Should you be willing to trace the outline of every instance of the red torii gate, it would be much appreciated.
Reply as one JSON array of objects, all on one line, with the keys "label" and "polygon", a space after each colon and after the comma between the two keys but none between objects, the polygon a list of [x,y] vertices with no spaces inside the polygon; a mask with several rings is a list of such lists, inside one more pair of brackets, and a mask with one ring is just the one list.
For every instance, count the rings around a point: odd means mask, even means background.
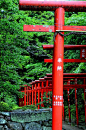
[{"label": "red torii gate", "polygon": [[[24,25],[24,31],[32,31],[49,32],[58,32],[55,38],[54,45],[53,65],[53,102],[52,109],[53,107],[52,116],[52,130],[62,130],[62,111],[63,93],[63,64],[64,46],[64,38],[60,33],[60,31],[63,35],[65,31],[71,31],[86,32],[86,26],[64,26],[64,15],[65,11],[69,11],[82,12],[86,11],[86,1],[60,1],[54,0],[50,1],[46,0],[19,0],[19,9],[28,10],[35,10],[39,11],[40,10],[51,11],[55,11],[55,26],[44,26],[35,25],[37,26],[31,25]],[[59,102],[60,102],[60,104],[56,103]],[[58,87],[57,85],[58,83]]]},{"label": "red torii gate", "polygon": [[[46,96],[46,97],[50,99],[51,99],[50,94],[50,93],[52,90],[52,74],[45,74],[47,75],[43,78],[39,78],[39,80],[32,81],[30,84],[31,84],[31,86],[23,85],[26,87],[22,88],[21,86],[20,91],[25,93],[24,96],[24,98],[20,98],[19,101],[19,106],[25,106],[26,104],[28,105],[29,103],[29,105],[33,104],[31,105],[35,104],[36,107],[38,102],[39,104],[41,100],[42,103],[43,101],[43,96],[46,91]],[[84,90],[84,99],[85,103],[84,101],[85,109],[85,126],[86,124],[86,73],[64,73],[63,76],[63,90],[67,90],[68,100],[68,109],[69,119],[69,123],[71,123],[71,118],[70,105],[70,101],[69,90],[71,89],[75,89],[75,97],[76,113],[76,124],[79,125],[78,114],[77,96],[77,89],[79,88],[83,88]],[[63,103],[63,119],[65,122],[64,107],[64,101]],[[79,84],[78,80],[79,82],[81,79],[82,83],[83,84]],[[42,107],[44,107],[44,104],[41,104]],[[40,105],[38,105],[38,110],[40,107]],[[48,92],[49,95],[47,95]],[[64,98],[62,99],[64,100]]]},{"label": "red torii gate", "polygon": [[[79,62],[77,63],[82,62],[86,62],[86,45],[64,45],[64,49],[67,50],[80,50],[80,59],[64,59],[64,62]],[[53,45],[43,45],[43,49],[47,49],[51,50],[55,48],[54,47]],[[53,59],[44,59],[44,62],[53,63]]]}]

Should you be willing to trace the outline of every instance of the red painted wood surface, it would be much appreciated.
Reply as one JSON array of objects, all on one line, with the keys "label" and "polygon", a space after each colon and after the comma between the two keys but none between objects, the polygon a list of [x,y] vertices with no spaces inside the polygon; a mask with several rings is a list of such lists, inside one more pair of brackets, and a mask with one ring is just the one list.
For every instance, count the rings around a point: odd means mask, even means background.
[{"label": "red painted wood surface", "polygon": [[79,125],[78,114],[78,108],[77,95],[77,88],[75,88],[75,99],[76,111],[76,124]]},{"label": "red painted wood surface", "polygon": [[35,107],[36,105],[36,101],[37,97],[36,90],[37,89],[36,86],[38,84],[35,84]]},{"label": "red painted wood surface", "polygon": [[[69,119],[69,123],[71,123],[71,118],[70,105],[70,98],[69,93],[70,95],[69,90],[68,88],[67,92],[68,98],[68,111]],[[68,83],[69,84],[70,84],[69,80]]]},{"label": "red painted wood surface", "polygon": [[[65,49],[70,50],[79,50],[84,48],[85,49],[86,49],[86,45],[64,45],[64,49],[67,50]],[[43,49],[45,50],[46,49],[53,49],[54,47],[54,45],[43,45]]]},{"label": "red painted wood surface", "polygon": [[[82,62],[86,62],[86,60],[84,59],[64,59],[64,62],[74,62],[78,63]],[[53,59],[44,59],[45,64],[46,62],[51,63],[53,63]]]},{"label": "red painted wood surface", "polygon": [[63,121],[65,121],[65,114],[64,103],[64,91],[63,93]]},{"label": "red painted wood surface", "polygon": [[[77,89],[75,87],[75,99],[76,111],[76,124],[79,125],[78,112],[78,104],[77,93]],[[77,78],[75,78],[75,85],[77,85]]]},{"label": "red painted wood surface", "polygon": [[33,104],[33,84],[32,86],[32,106]]},{"label": "red painted wood surface", "polygon": [[[43,97],[44,91],[43,90],[44,86],[44,82],[42,80],[41,87],[42,87],[41,94],[41,103],[42,101],[43,102]],[[41,107],[44,107],[44,104],[42,103],[41,105]]]},{"label": "red painted wood surface", "polygon": [[86,85],[84,89],[84,94],[85,106],[85,128],[86,126]]},{"label": "red painted wood surface", "polygon": [[82,59],[86,59],[86,48],[81,48],[80,53],[80,58]]},{"label": "red painted wood surface", "polygon": [[25,91],[24,98],[24,106],[26,106],[26,87],[24,87],[24,93]]},{"label": "red painted wood surface", "polygon": [[[63,73],[63,76],[66,77],[77,77],[84,78],[82,77],[86,78],[86,73]],[[46,74],[47,76],[52,77],[52,73],[48,73],[50,74]]]},{"label": "red painted wood surface", "polygon": [[72,12],[77,11],[78,12],[82,12],[86,11],[86,1],[61,1],[51,0],[53,1],[43,0],[45,1],[41,0],[40,1],[38,0],[19,0],[19,9],[24,10],[35,10],[39,11],[46,10],[44,11],[50,10],[48,11],[53,11],[57,9],[57,7],[61,7],[65,9],[65,11],[67,11],[71,12],[72,10]]},{"label": "red painted wood surface", "polygon": [[33,31],[38,32],[54,32],[54,26],[42,25],[24,25],[23,27],[23,31],[26,31],[35,32]]},{"label": "red painted wood surface", "polygon": [[[86,26],[61,26],[64,28],[60,29],[55,30],[55,26],[43,25],[24,25],[23,27],[23,31],[36,32],[53,32],[57,31],[58,33],[58,31],[63,32],[67,31],[65,32],[70,31],[82,32],[86,32]],[[60,28],[60,24],[59,27]]]},{"label": "red painted wood surface", "polygon": [[[86,85],[84,88],[84,100],[85,112],[85,129],[86,127]],[[84,79],[84,84],[86,84],[86,79]]]},{"label": "red painted wood surface", "polygon": [[[52,107],[53,111],[52,112],[52,130],[58,130],[56,129],[61,130],[62,128],[62,110],[63,106],[62,108],[63,104],[62,106],[63,102],[63,64],[64,50],[63,52],[64,48],[64,37],[59,34],[57,34],[55,38],[54,44],[53,59],[53,65],[52,69],[53,73],[52,81],[53,87],[53,94],[52,101],[53,99]],[[63,28],[64,22],[65,12],[64,8],[57,8],[55,11],[55,31],[58,30],[64,29]],[[60,62],[59,63],[59,58],[62,61]],[[64,34],[63,31],[62,34]]]},{"label": "red painted wood surface", "polygon": [[[38,103],[39,104],[40,101],[40,94],[39,87],[40,89],[40,84],[39,82],[37,88],[38,86]],[[41,107],[38,105],[38,109]]]}]

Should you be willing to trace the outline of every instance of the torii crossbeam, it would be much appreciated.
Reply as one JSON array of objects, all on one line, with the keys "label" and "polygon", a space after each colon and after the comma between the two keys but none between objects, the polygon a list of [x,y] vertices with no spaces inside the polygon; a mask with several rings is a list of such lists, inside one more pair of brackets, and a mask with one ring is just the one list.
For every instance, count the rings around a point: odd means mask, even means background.
[{"label": "torii crossbeam", "polygon": [[[19,9],[26,10],[47,11],[55,11],[55,22],[54,26],[35,25],[24,25],[24,31],[28,31],[49,32],[61,32],[63,35],[65,31],[71,31],[86,32],[86,26],[66,26],[64,25],[64,21],[65,11],[78,12],[86,12],[86,1],[70,1],[62,0],[64,1],[52,0],[19,0]],[[58,33],[55,38],[54,45],[53,65],[53,101],[52,110],[53,108],[52,115],[52,130],[62,130],[62,113],[63,95],[63,64],[64,46],[64,37],[59,34],[61,33]]]}]

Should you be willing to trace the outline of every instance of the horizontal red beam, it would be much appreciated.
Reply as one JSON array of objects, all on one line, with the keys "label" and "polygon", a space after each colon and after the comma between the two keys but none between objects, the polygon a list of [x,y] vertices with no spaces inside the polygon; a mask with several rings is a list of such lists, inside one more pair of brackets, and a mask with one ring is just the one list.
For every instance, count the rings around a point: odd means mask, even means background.
[{"label": "horizontal red beam", "polygon": [[[69,75],[70,77],[65,77],[65,75],[63,75],[63,79],[64,77],[63,81],[67,80],[67,82],[70,78],[70,81],[75,81],[76,78],[79,79],[86,79],[86,77],[82,77],[85,76],[86,76],[86,73],[85,75],[79,74],[81,75],[76,75],[74,76],[76,77],[72,77],[73,76],[75,75]],[[52,81],[52,77],[49,77],[49,74],[48,77],[44,77],[44,79],[42,80],[39,78],[39,80],[44,81],[42,82],[46,82],[46,80]],[[76,76],[81,76],[79,77]],[[52,76],[51,74],[50,76]],[[72,79],[74,80],[71,80]]]},{"label": "horizontal red beam", "polygon": [[[36,32],[55,32],[55,31],[54,27],[56,26],[42,25],[23,25],[23,31]],[[65,31],[63,32],[67,31],[65,32],[69,31],[73,31],[86,32],[86,26],[63,26],[63,30],[56,30],[59,31]],[[60,26],[60,25],[59,24],[59,26]]]},{"label": "horizontal red beam", "polygon": [[72,89],[78,88],[76,89],[80,88],[84,88],[86,86],[84,85],[76,85],[78,86],[74,85],[76,86],[69,86],[71,87],[65,86],[63,86],[63,90]]},{"label": "horizontal red beam", "polygon": [[56,32],[54,30],[54,26],[42,25],[23,25],[23,31],[37,32]]},{"label": "horizontal red beam", "polygon": [[[64,45],[64,49],[75,50],[86,48],[86,45]],[[43,49],[53,49],[54,47],[54,45],[43,45]]]},{"label": "horizontal red beam", "polygon": [[[85,78],[86,78],[86,77],[82,77],[85,76],[86,76],[86,73],[63,73],[63,77],[67,78],[68,77],[69,78],[70,77],[72,78],[75,77],[73,78],[78,77],[83,78],[81,77]],[[46,74],[47,76],[52,77],[52,73],[48,73],[50,74]],[[73,76],[74,77],[72,77],[72,76]]]},{"label": "horizontal red beam", "polygon": [[52,77],[44,77],[45,80],[52,80]]},{"label": "horizontal red beam", "polygon": [[[78,85],[74,84],[73,85],[71,84],[69,85],[63,85],[63,89],[65,90],[68,89],[80,88],[84,88],[86,85],[82,84],[83,85],[76,84]],[[52,87],[52,84],[49,86]]]},{"label": "horizontal red beam", "polygon": [[63,26],[63,31],[81,31],[81,32],[85,31],[86,33],[86,26]]},{"label": "horizontal red beam", "polygon": [[61,7],[65,9],[65,11],[73,11],[71,12],[75,11],[82,12],[86,11],[86,1],[65,1],[67,0],[63,1],[59,1],[53,0],[52,1],[46,0],[39,0],[41,1],[37,0],[19,0],[19,9],[24,10],[35,10],[39,11],[46,10],[44,11],[50,10],[48,11],[53,11],[57,9],[57,7]]},{"label": "horizontal red beam", "polygon": [[64,59],[64,62],[78,62],[78,63],[82,62],[86,62],[86,60],[82,59]]},{"label": "horizontal red beam", "polygon": [[[81,76],[83,75],[78,75],[81,77],[77,77],[75,74],[75,77],[72,77],[72,74],[71,77],[63,77],[63,81],[67,80],[67,82],[70,78],[70,81],[73,81],[76,79],[80,79],[78,80],[82,79],[86,79],[86,77]],[[52,77],[45,77],[45,80],[41,80],[45,82],[47,80],[52,80]],[[86,75],[85,74],[85,76],[86,76]],[[74,80],[72,80],[72,79],[73,79]]]},{"label": "horizontal red beam", "polygon": [[54,45],[42,45],[42,46],[44,50],[49,49],[53,49],[54,47]]},{"label": "horizontal red beam", "polygon": [[44,78],[40,78],[38,79],[44,81]]},{"label": "horizontal red beam", "polygon": [[86,85],[86,84],[78,85],[80,84],[72,84],[74,85],[71,84],[69,85],[63,85],[64,89],[66,87],[70,88],[68,87],[75,88],[84,88]]},{"label": "horizontal red beam", "polygon": [[[31,90],[26,90],[26,94],[28,92],[32,93],[31,92],[33,91],[34,93],[35,91],[48,88],[48,91],[51,89],[52,92],[52,86],[51,88],[52,85],[49,87],[42,87],[37,89]],[[63,90],[71,89],[78,88],[84,88],[84,86],[80,86],[68,87],[63,86]],[[24,93],[25,91],[20,91]],[[40,90],[40,92],[41,92],[41,91]]]},{"label": "horizontal red beam", "polygon": [[[64,62],[75,62],[79,63],[82,62],[86,62],[86,60],[82,59],[64,59]],[[44,59],[45,64],[46,62],[51,63],[53,63],[53,60],[51,59]]]},{"label": "horizontal red beam", "polygon": [[[63,88],[64,90],[69,89],[80,88],[84,88],[86,85],[84,84],[81,85],[77,84],[72,84],[74,85],[71,84],[69,85],[63,85]],[[31,90],[26,90],[26,93],[27,92],[36,91],[40,89],[40,90],[43,89],[47,89],[45,88],[52,89],[52,84],[48,85],[50,86],[45,87],[41,87]],[[24,90],[21,90],[21,92],[25,92]],[[39,82],[40,82],[40,81],[39,80]]]},{"label": "horizontal red beam", "polygon": [[[82,75],[79,77],[64,77],[64,79],[73,79],[73,80],[77,78],[78,79],[86,79],[86,77],[83,77]],[[85,76],[86,76],[86,75],[85,74]]]}]

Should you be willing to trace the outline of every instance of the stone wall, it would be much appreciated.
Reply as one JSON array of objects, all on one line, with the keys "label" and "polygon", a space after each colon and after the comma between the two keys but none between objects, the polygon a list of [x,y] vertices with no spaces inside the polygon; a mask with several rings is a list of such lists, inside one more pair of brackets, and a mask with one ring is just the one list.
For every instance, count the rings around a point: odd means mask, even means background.
[{"label": "stone wall", "polygon": [[51,109],[47,109],[33,110],[27,110],[23,111],[21,110],[17,110],[10,112],[0,112],[0,130],[51,130],[52,128],[52,109],[50,108]]}]

